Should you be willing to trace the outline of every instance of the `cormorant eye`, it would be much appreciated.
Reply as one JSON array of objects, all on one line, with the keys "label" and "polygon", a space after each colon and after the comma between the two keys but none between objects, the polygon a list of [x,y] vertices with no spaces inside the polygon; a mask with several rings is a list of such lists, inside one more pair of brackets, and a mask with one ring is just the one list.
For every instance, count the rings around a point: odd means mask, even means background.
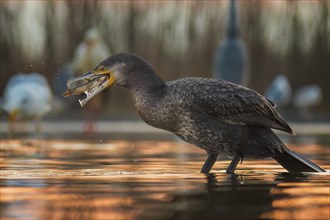
[{"label": "cormorant eye", "polygon": [[101,71],[105,71],[105,67],[103,66],[102,66],[98,69]]}]

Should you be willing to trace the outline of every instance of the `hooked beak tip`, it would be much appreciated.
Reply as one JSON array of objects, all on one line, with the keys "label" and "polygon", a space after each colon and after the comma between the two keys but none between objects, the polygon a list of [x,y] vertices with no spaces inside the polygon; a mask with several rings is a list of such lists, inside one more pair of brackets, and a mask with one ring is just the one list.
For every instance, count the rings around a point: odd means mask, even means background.
[{"label": "hooked beak tip", "polygon": [[62,97],[65,97],[71,96],[71,94],[72,94],[70,90],[65,91],[62,95],[64,96]]}]

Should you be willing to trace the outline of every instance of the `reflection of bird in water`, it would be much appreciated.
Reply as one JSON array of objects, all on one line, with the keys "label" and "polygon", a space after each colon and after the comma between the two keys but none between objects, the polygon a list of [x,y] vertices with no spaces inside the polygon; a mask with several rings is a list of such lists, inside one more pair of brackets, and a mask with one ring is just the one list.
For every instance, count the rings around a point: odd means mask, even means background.
[{"label": "reflection of bird in water", "polygon": [[265,93],[265,97],[274,103],[278,106],[286,106],[291,100],[291,96],[292,92],[290,84],[288,78],[284,75],[279,75],[277,76],[276,76],[271,85],[266,89]]},{"label": "reflection of bird in water", "polygon": [[313,117],[312,113],[310,111],[309,113],[309,108],[316,105],[320,103],[322,99],[322,92],[319,86],[314,84],[310,85],[304,86],[298,89],[294,96],[293,103],[296,108],[304,119],[309,119]]},{"label": "reflection of bird in water", "polygon": [[14,127],[13,123],[18,119],[32,119],[36,120],[36,132],[39,133],[40,131],[40,124],[41,118],[51,110],[52,106],[52,95],[49,86],[45,77],[37,73],[25,74],[19,73],[10,78],[4,92],[4,98],[2,106],[3,110],[8,113],[9,117],[10,127],[10,134],[12,134]]},{"label": "reflection of bird in water", "polygon": [[271,130],[273,128],[293,133],[289,126],[274,108],[274,105],[261,95],[247,88],[227,81],[202,78],[184,78],[166,83],[157,76],[153,68],[143,59],[135,55],[123,53],[109,57],[103,61],[91,71],[82,76],[73,79],[68,82],[69,90],[65,92],[64,96],[86,93],[87,97],[79,102],[83,105],[95,95],[114,83],[130,90],[139,114],[144,121],[152,126],[172,132],[182,139],[205,150],[209,154],[202,169],[201,173],[209,173],[219,154],[232,155],[233,159],[226,172],[233,173],[238,163],[245,157],[263,158],[272,157],[289,171],[296,172],[306,171],[319,172],[324,171],[313,163],[301,156],[289,150]]},{"label": "reflection of bird in water", "polygon": [[[101,60],[110,55],[110,53],[105,43],[102,41],[100,33],[94,28],[90,28],[86,33],[83,42],[80,43],[76,49],[72,65],[73,71],[76,74],[81,74],[82,72],[86,72],[92,68]],[[86,113],[87,120],[84,126],[85,133],[88,135],[94,135],[96,130],[94,121],[97,116],[101,113],[103,106],[102,95],[94,98],[86,107],[85,113]]]},{"label": "reflection of bird in water", "polygon": [[247,55],[245,46],[239,35],[239,29],[237,20],[235,0],[231,0],[229,10],[229,14],[227,23],[226,36],[216,53],[215,60],[215,78],[219,79],[223,79],[231,82],[244,85],[248,84],[247,59]]},{"label": "reflection of bird in water", "polygon": [[[235,174],[225,176],[208,174],[207,179],[206,190],[195,190],[195,191],[192,197],[191,194],[185,193],[174,194],[174,198],[176,202],[180,201],[182,203],[186,204],[184,209],[175,216],[179,219],[182,216],[186,217],[182,219],[260,219],[260,216],[266,212],[265,210],[271,210],[272,204],[274,197],[271,192],[271,189],[277,185],[277,182],[265,179],[265,175],[256,174],[256,176],[250,173],[246,176],[238,176]],[[255,188],[256,182],[258,186]],[[197,207],[196,204],[200,204]]]}]

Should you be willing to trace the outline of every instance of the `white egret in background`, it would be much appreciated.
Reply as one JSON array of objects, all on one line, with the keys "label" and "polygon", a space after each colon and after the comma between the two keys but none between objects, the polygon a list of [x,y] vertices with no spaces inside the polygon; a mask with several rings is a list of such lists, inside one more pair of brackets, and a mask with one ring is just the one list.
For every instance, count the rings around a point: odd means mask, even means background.
[{"label": "white egret in background", "polygon": [[7,112],[9,120],[9,133],[11,137],[14,131],[14,122],[18,119],[36,120],[36,132],[39,133],[41,128],[41,121],[42,117],[48,113],[52,108],[52,94],[49,86],[45,77],[38,73],[34,73],[26,74],[20,73],[11,77],[8,82],[5,89],[3,98],[1,106],[4,111]]}]

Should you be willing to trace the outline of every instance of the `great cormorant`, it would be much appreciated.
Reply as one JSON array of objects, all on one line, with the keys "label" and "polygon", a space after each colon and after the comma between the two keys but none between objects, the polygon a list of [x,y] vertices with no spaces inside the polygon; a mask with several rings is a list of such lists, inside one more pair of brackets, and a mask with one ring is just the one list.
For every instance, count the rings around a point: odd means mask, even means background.
[{"label": "great cormorant", "polygon": [[135,105],[141,118],[149,125],[172,132],[185,141],[203,149],[207,152],[208,156],[202,169],[201,173],[209,173],[219,154],[223,154],[234,157],[226,172],[233,173],[238,163],[245,157],[261,158],[272,157],[290,172],[320,172],[324,170],[302,156],[288,149],[270,128],[282,130],[289,133],[294,132],[275,109],[273,103],[254,91],[247,88],[227,81],[203,78],[184,78],[166,83],[157,75],[152,67],[148,62],[136,55],[125,53],[121,53],[109,57],[100,63],[88,73],[68,81],[68,89],[63,96],[86,94],[86,98],[80,101],[82,107],[95,95],[113,84],[127,88],[132,94]]}]

